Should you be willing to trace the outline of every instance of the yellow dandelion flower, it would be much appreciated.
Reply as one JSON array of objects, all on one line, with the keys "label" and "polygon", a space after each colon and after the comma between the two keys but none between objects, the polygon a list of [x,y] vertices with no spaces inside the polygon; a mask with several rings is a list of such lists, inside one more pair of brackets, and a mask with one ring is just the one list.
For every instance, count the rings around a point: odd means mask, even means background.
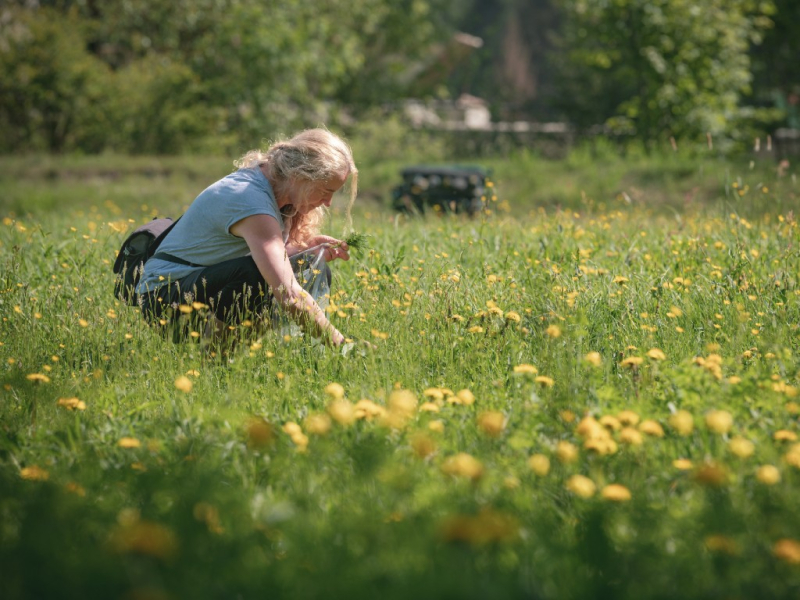
[{"label": "yellow dandelion flower", "polygon": [[688,459],[682,458],[673,460],[673,467],[679,470],[686,471],[693,469],[694,466],[692,461]]},{"label": "yellow dandelion flower", "polygon": [[353,406],[349,401],[342,399],[334,399],[327,405],[327,411],[331,418],[339,424],[345,426],[352,424],[355,420],[355,410]]},{"label": "yellow dandelion flower", "polygon": [[776,558],[793,565],[800,565],[800,542],[792,539],[785,538],[777,541],[773,547],[773,554]]},{"label": "yellow dandelion flower", "polygon": [[34,481],[47,481],[49,478],[49,472],[36,465],[34,465],[27,467],[20,469],[20,477],[27,480]]},{"label": "yellow dandelion flower", "polygon": [[531,470],[537,475],[541,477],[545,476],[549,473],[550,467],[550,461],[548,457],[542,454],[535,454],[528,458],[528,464]]},{"label": "yellow dandelion flower", "polygon": [[305,434],[301,432],[297,432],[290,435],[291,440],[295,445],[297,451],[303,454],[306,450],[309,442],[309,438]]},{"label": "yellow dandelion flower", "polygon": [[601,497],[607,500],[615,502],[626,502],[631,500],[631,494],[628,488],[619,484],[611,484],[604,487],[601,492]]},{"label": "yellow dandelion flower", "polygon": [[284,432],[291,436],[298,433],[302,433],[302,429],[297,423],[293,421],[288,421],[290,422],[285,423],[282,428]]},{"label": "yellow dandelion flower", "polygon": [[372,418],[385,416],[384,415],[386,411],[384,407],[378,405],[368,399],[361,399],[354,406],[356,419],[364,419],[371,420]]},{"label": "yellow dandelion flower", "polygon": [[554,381],[551,377],[540,375],[534,378],[535,382],[540,384],[543,387],[551,387],[554,385]]},{"label": "yellow dandelion flower", "polygon": [[607,437],[601,438],[593,438],[585,440],[583,447],[587,450],[594,452],[601,456],[611,455],[616,453],[618,449],[617,443],[606,433]]},{"label": "yellow dandelion flower", "polygon": [[484,332],[484,328],[480,326],[476,325],[472,326],[467,329],[468,333],[476,333],[476,334]]},{"label": "yellow dandelion flower", "polygon": [[575,430],[576,434],[584,439],[601,438],[608,438],[608,431],[593,417],[587,414],[578,424]]},{"label": "yellow dandelion flower", "polygon": [[419,412],[433,412],[437,413],[441,411],[437,404],[430,402],[426,402],[421,404],[419,408]]},{"label": "yellow dandelion flower", "polygon": [[419,432],[412,435],[410,439],[410,445],[415,454],[420,458],[425,458],[435,453],[437,449],[437,444],[431,437],[421,432]]},{"label": "yellow dandelion flower", "polygon": [[514,311],[507,311],[505,314],[505,319],[509,321],[516,322],[521,322],[521,318],[520,314]]},{"label": "yellow dandelion flower", "polygon": [[324,393],[330,397],[335,400],[341,400],[345,396],[345,391],[342,385],[336,382],[332,382],[325,386]]},{"label": "yellow dandelion flower", "polygon": [[423,391],[423,396],[435,400],[444,400],[444,394],[442,390],[438,388],[428,388]]},{"label": "yellow dandelion flower", "polygon": [[512,369],[515,374],[529,375],[534,375],[538,373],[538,369],[534,366],[530,364],[525,363],[517,365]]},{"label": "yellow dandelion flower", "polygon": [[82,318],[78,320],[78,324],[83,328],[85,328],[89,326],[89,322]]},{"label": "yellow dandelion flower", "polygon": [[321,413],[309,415],[304,422],[305,429],[308,433],[321,436],[327,434],[331,428],[331,418],[326,414]]},{"label": "yellow dandelion flower", "polygon": [[669,421],[670,426],[681,436],[687,436],[692,433],[694,426],[694,419],[691,413],[685,410],[679,410],[670,416]]},{"label": "yellow dandelion flower", "polygon": [[141,443],[138,439],[131,437],[123,437],[118,440],[117,445],[119,447],[129,449],[135,449],[141,447]]},{"label": "yellow dandelion flower", "polygon": [[565,464],[573,463],[578,459],[579,451],[577,447],[570,442],[561,440],[557,445],[555,454],[559,461]]},{"label": "yellow dandelion flower", "polygon": [[491,314],[502,317],[504,316],[504,311],[500,308],[496,306],[493,306],[488,309],[489,314]]},{"label": "yellow dandelion flower", "polygon": [[595,351],[587,353],[584,357],[584,361],[590,365],[597,368],[602,366],[602,358],[600,353]]},{"label": "yellow dandelion flower", "polygon": [[575,413],[567,408],[563,410],[559,411],[559,415],[562,420],[566,423],[571,423],[575,421],[576,417]]},{"label": "yellow dandelion flower", "polygon": [[705,419],[706,426],[714,433],[723,434],[729,432],[733,425],[733,417],[729,412],[722,410],[712,410],[706,414]]},{"label": "yellow dandelion flower", "polygon": [[50,378],[44,374],[38,373],[34,373],[26,375],[26,379],[35,382],[48,383],[50,382]]},{"label": "yellow dandelion flower", "polygon": [[254,448],[262,448],[272,444],[275,439],[275,433],[270,423],[263,418],[254,417],[250,419],[246,425],[247,442],[249,447]]},{"label": "yellow dandelion flower", "polygon": [[703,485],[714,487],[719,487],[726,484],[728,480],[728,473],[724,466],[713,462],[707,462],[696,469],[693,475],[694,480]]},{"label": "yellow dandelion flower", "polygon": [[661,425],[657,422],[653,420],[644,420],[639,426],[639,430],[644,433],[651,436],[656,437],[664,437],[664,431]]},{"label": "yellow dandelion flower", "polygon": [[629,282],[628,278],[624,276],[619,275],[614,277],[613,282],[619,284],[623,284]]},{"label": "yellow dandelion flower", "polygon": [[628,357],[619,362],[620,366],[627,367],[633,369],[637,367],[643,363],[643,358],[634,356]]},{"label": "yellow dandelion flower", "polygon": [[480,461],[468,454],[462,452],[447,458],[443,463],[441,469],[446,474],[465,478],[473,480],[477,480],[482,476],[484,468]]},{"label": "yellow dandelion flower", "polygon": [[81,401],[76,396],[71,398],[61,398],[57,400],[57,405],[68,409],[69,410],[85,410],[86,406],[85,402]]},{"label": "yellow dandelion flower", "polygon": [[599,423],[608,430],[615,431],[619,431],[622,426],[620,422],[616,417],[608,415],[604,415],[599,419]]},{"label": "yellow dandelion flower", "polygon": [[192,381],[185,375],[181,375],[174,381],[175,388],[184,393],[188,393],[192,391],[193,385]]},{"label": "yellow dandelion flower", "polygon": [[784,460],[791,466],[800,469],[800,444],[794,444],[784,456]]},{"label": "yellow dandelion flower", "polygon": [[477,423],[480,430],[487,435],[491,437],[498,437],[503,433],[505,426],[505,415],[498,411],[485,411],[478,416]]},{"label": "yellow dandelion flower", "polygon": [[650,359],[658,361],[662,361],[666,359],[666,356],[663,351],[657,348],[653,348],[648,350],[646,354]]},{"label": "yellow dandelion flower", "polygon": [[444,430],[444,422],[441,420],[434,420],[428,423],[428,428],[432,431],[438,433],[442,433]]},{"label": "yellow dandelion flower", "polygon": [[80,497],[85,497],[86,493],[85,489],[80,485],[74,482],[68,482],[65,486],[66,491],[74,494]]},{"label": "yellow dandelion flower", "polygon": [[560,337],[562,334],[560,327],[556,325],[549,325],[546,330],[546,335],[554,339]]},{"label": "yellow dandelion flower", "polygon": [[761,483],[765,485],[774,485],[780,482],[781,476],[779,469],[772,465],[761,465],[756,471],[756,479]]},{"label": "yellow dandelion flower", "polygon": [[463,404],[468,406],[473,404],[475,402],[475,398],[473,394],[470,390],[465,388],[458,391],[455,395],[461,402]]},{"label": "yellow dandelion flower", "polygon": [[777,441],[795,441],[799,438],[795,432],[787,430],[779,430],[774,433],[773,438]]},{"label": "yellow dandelion flower", "polygon": [[408,390],[401,389],[392,391],[389,397],[387,404],[390,411],[398,415],[407,416],[411,416],[416,411],[417,405],[417,398],[415,394]]},{"label": "yellow dandelion flower", "polygon": [[623,425],[634,426],[638,424],[640,419],[639,415],[633,411],[629,410],[623,410],[617,414],[617,418]]},{"label": "yellow dandelion flower", "polygon": [[592,480],[585,476],[577,474],[570,477],[565,484],[566,489],[567,489],[576,495],[582,498],[590,498],[596,493],[596,485]]},{"label": "yellow dandelion flower", "polygon": [[624,444],[636,446],[637,445],[641,445],[643,442],[643,438],[641,433],[637,430],[631,427],[624,427],[620,432],[619,437],[619,441]]},{"label": "yellow dandelion flower", "polygon": [[740,458],[748,458],[754,453],[755,449],[753,442],[742,437],[735,437],[728,442],[728,448],[732,454]]}]

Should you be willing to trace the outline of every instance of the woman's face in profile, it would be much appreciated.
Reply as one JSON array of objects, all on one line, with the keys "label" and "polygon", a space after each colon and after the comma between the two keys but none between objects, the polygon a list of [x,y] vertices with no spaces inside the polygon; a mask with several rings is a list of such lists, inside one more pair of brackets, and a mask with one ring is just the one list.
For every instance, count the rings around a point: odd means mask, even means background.
[{"label": "woman's face in profile", "polygon": [[348,172],[341,175],[336,175],[329,179],[323,181],[317,182],[310,186],[310,191],[307,196],[298,207],[298,213],[302,214],[306,214],[322,206],[330,207],[333,195],[343,187],[349,174]]}]

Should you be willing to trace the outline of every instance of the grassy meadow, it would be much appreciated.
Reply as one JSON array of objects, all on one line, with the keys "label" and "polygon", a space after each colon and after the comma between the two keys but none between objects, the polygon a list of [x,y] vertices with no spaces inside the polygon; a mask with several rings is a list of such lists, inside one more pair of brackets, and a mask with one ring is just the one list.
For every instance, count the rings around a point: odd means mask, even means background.
[{"label": "grassy meadow", "polygon": [[[173,344],[113,296],[111,265],[126,231],[156,215],[178,215],[198,192],[231,169],[227,158],[7,157],[0,159],[0,593],[3,599],[344,598],[783,598],[800,596],[800,245],[796,214],[800,204],[797,167],[772,160],[729,161],[705,155],[627,156],[577,151],[561,162],[526,155],[481,161],[494,169],[495,187],[478,219],[445,214],[411,219],[388,210],[388,193],[402,160],[361,164],[362,199],[353,211],[353,228],[370,236],[370,249],[347,263],[335,262],[330,317],[345,334],[373,342],[373,350],[334,351],[302,337],[283,337],[242,325],[236,345],[213,351],[195,339]],[[326,232],[342,234],[344,199],[338,199]],[[197,331],[205,309],[198,305],[185,318]]]}]

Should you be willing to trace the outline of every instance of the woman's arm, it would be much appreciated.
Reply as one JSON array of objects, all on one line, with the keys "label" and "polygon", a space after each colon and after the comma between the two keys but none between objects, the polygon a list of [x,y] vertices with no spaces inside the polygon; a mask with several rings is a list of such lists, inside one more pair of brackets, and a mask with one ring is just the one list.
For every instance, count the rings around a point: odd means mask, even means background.
[{"label": "woman's arm", "polygon": [[330,262],[338,258],[346,261],[350,258],[348,245],[344,241],[325,235],[318,235],[309,239],[304,246],[286,242],[286,253],[291,257],[306,249],[325,244],[327,245],[325,253],[325,261]]},{"label": "woman's arm", "polygon": [[[284,245],[281,231],[276,219],[267,215],[252,215],[234,224],[230,229],[231,233],[244,239],[247,243],[256,264],[278,303],[303,329],[316,337],[329,338],[333,345],[337,346],[344,342],[344,337],[327,318],[324,312],[312,297],[298,284],[291,267],[288,250]],[[346,249],[342,251],[347,255]]]}]

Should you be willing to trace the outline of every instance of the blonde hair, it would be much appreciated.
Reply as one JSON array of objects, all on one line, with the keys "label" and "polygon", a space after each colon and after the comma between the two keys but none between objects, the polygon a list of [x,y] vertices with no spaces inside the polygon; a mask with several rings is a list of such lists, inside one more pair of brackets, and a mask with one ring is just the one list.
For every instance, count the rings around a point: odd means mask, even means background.
[{"label": "blonde hair", "polygon": [[[356,198],[358,173],[349,145],[342,139],[326,129],[318,128],[305,130],[284,141],[274,142],[267,151],[251,150],[233,164],[239,168],[263,168],[277,198],[284,198],[292,191],[300,198],[305,199],[310,189],[315,183],[328,180],[344,173],[350,174],[350,200],[347,206],[347,222],[350,227],[350,211]],[[284,215],[290,220],[288,238],[292,242],[303,245],[309,238],[318,233],[325,215],[324,207],[317,208],[304,215],[297,213],[295,208],[295,214]]]}]

